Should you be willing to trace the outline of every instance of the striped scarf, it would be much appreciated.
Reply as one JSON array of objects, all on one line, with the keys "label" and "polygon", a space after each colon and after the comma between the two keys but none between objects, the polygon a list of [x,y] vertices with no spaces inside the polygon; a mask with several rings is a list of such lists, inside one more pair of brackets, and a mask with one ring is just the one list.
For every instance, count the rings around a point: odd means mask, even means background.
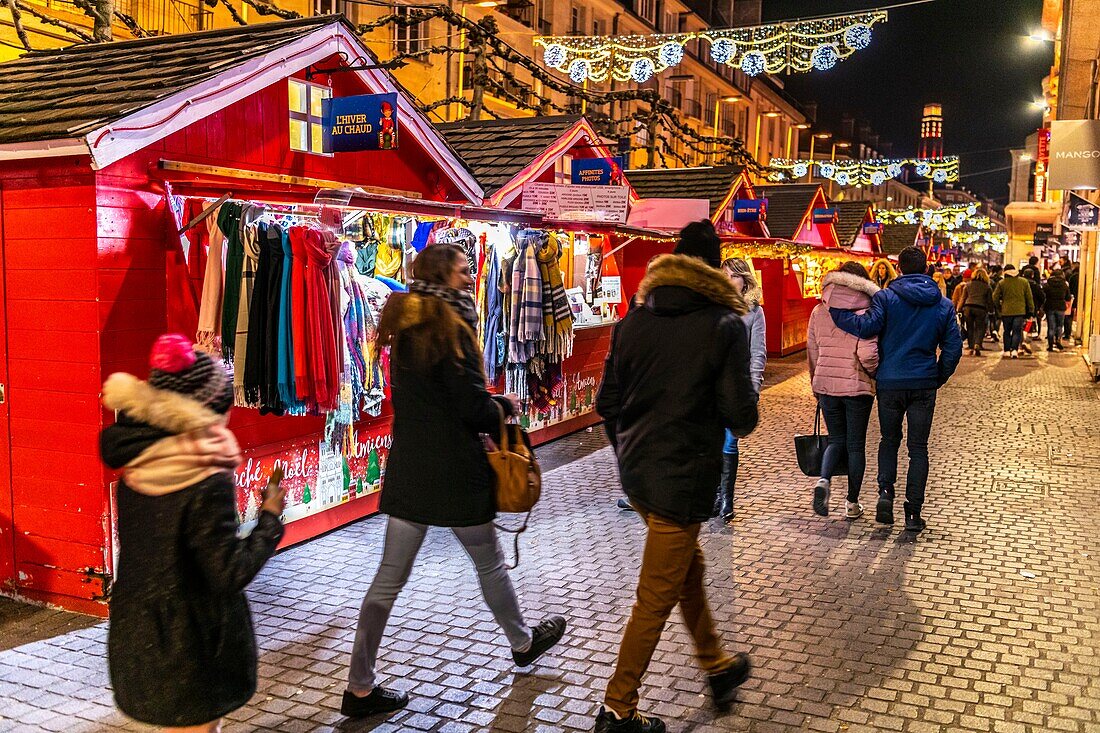
[{"label": "striped scarf", "polygon": [[414,281],[409,285],[410,292],[420,295],[440,298],[449,305],[454,312],[476,335],[478,326],[478,318],[476,308],[471,294],[465,291],[421,281]]},{"label": "striped scarf", "polygon": [[542,287],[542,307],[543,313],[545,354],[562,360],[571,355],[573,344],[573,316],[565,289],[559,263],[562,251],[556,236],[552,234],[547,236],[543,245],[536,253]]},{"label": "striped scarf", "polygon": [[517,235],[517,255],[512,276],[509,352],[510,360],[522,365],[538,354],[539,348],[543,341],[545,324],[544,318],[542,277],[537,255],[540,246],[549,237],[545,232],[537,230],[522,230]]}]

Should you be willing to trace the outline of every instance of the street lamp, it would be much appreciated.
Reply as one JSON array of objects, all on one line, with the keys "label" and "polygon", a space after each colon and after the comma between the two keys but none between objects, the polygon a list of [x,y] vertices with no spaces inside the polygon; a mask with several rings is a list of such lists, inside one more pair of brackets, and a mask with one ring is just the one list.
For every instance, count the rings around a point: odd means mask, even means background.
[{"label": "street lamp", "polygon": [[815,144],[817,140],[827,140],[832,137],[832,133],[818,133],[812,135],[811,138],[810,152],[809,154],[810,162],[808,174],[808,182],[812,182],[812,176],[815,157]]},{"label": "street lamp", "polygon": [[[464,83],[465,48],[467,35],[466,33],[465,24],[463,24],[459,40],[460,51],[458,65],[458,91],[457,96],[463,99],[465,90]],[[507,0],[477,0],[475,3],[470,0],[459,0],[461,8],[461,18],[465,22],[467,7],[471,6],[488,9],[499,7],[507,4]]]},{"label": "street lamp", "polygon": [[[800,130],[809,129],[811,126],[807,123],[800,123],[788,127],[785,152],[785,156],[787,159],[791,159],[792,149],[792,134],[794,130]],[[795,150],[799,149],[797,143],[794,148]]]},{"label": "street lamp", "polygon": [[[712,137],[717,138],[721,115],[722,103],[735,103],[741,101],[742,97],[737,95],[730,95],[732,96],[718,97],[716,100],[714,114],[713,132]],[[718,149],[718,142],[715,140],[713,153],[714,157],[713,163],[717,163]]]},{"label": "street lamp", "polygon": [[761,123],[761,117],[776,118],[781,116],[780,112],[772,110],[767,112],[757,114],[755,135],[754,152],[754,157],[759,163],[760,151]]},{"label": "street lamp", "polygon": [[[830,161],[835,163],[837,149],[847,149],[851,147],[851,143],[839,141],[833,141]],[[829,196],[831,199],[834,194],[834,181],[830,178],[829,191]]]}]

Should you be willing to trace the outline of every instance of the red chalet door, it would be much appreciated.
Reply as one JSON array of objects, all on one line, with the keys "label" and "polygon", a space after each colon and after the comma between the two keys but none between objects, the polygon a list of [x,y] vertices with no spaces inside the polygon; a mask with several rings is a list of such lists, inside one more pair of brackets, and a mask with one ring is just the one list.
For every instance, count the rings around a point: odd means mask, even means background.
[{"label": "red chalet door", "polygon": [[5,296],[7,275],[3,218],[3,201],[4,191],[0,187],[0,592],[10,592],[14,587],[15,576],[14,553],[14,507],[11,476],[11,440],[7,394],[8,376],[7,323]]}]

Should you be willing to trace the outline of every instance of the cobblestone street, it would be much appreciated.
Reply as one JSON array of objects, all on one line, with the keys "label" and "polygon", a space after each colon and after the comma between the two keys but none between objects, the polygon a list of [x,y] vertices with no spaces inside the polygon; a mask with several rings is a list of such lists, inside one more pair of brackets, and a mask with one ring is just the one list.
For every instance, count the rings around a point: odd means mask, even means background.
[{"label": "cobblestone street", "polygon": [[[1037,359],[965,358],[957,376],[938,394],[925,532],[917,537],[873,523],[874,450],[878,435],[873,417],[864,498],[869,513],[853,523],[841,518],[844,492],[834,485],[832,517],[816,517],[810,509],[811,483],[795,466],[791,436],[811,429],[813,404],[802,354],[770,364],[758,432],[744,442],[735,523],[704,528],[710,599],[729,648],[750,653],[756,669],[728,714],[712,711],[677,612],[667,629],[644,686],[642,709],[665,718],[671,731],[1081,731],[1100,732],[1100,390],[1090,384],[1080,355],[1037,352]],[[225,730],[324,731],[531,731],[590,730],[632,600],[644,529],[634,514],[614,507],[619,494],[612,454],[598,429],[571,437],[541,450],[550,473],[513,577],[531,624],[550,613],[564,613],[571,625],[565,641],[528,672],[515,671],[502,636],[481,601],[472,567],[449,533],[433,529],[389,626],[380,664],[381,681],[412,693],[410,708],[387,720],[347,721],[338,714],[358,606],[380,558],[383,519],[368,519],[277,555],[249,589],[261,650],[260,691],[249,706],[232,715]],[[108,687],[104,622],[2,602],[0,610],[0,731],[88,731],[147,730],[115,712]]]}]

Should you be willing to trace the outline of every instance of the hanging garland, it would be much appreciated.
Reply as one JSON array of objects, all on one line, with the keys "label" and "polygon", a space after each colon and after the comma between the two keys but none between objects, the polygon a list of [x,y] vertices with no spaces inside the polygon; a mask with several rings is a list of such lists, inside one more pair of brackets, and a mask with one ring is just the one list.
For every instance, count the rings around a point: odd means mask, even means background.
[{"label": "hanging garland", "polygon": [[709,43],[711,58],[717,63],[738,68],[749,76],[830,69],[838,63],[870,45],[873,25],[888,19],[886,10],[873,10],[864,13],[809,20],[727,29],[717,29],[685,33],[611,36],[540,36],[535,38],[535,45],[543,49],[542,60],[547,67],[566,73],[577,85],[587,81],[600,82],[610,79],[621,82],[632,81],[640,84],[680,63],[684,57],[684,45],[699,38]]},{"label": "hanging garland", "polygon": [[959,180],[959,159],[956,155],[935,159],[913,158],[827,161],[794,159],[772,159],[769,164],[771,168],[778,169],[769,177],[775,182],[802,178],[809,174],[811,165],[817,168],[817,175],[842,185],[882,185],[886,180],[899,178],[907,166],[912,166],[917,176],[931,179],[937,183],[953,182]]}]

